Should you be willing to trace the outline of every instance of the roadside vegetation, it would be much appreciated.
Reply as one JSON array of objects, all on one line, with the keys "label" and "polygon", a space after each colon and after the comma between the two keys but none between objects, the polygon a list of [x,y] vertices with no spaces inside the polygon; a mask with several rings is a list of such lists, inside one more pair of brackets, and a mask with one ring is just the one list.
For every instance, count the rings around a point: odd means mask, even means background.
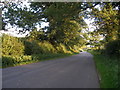
[{"label": "roadside vegetation", "polygon": [[112,88],[118,88],[119,87],[118,74],[118,62],[119,58],[114,56],[115,57],[110,57],[104,54],[102,54],[98,51],[88,51],[94,55],[94,59],[96,64],[97,69],[100,79],[100,87],[103,88],[109,88],[107,87]]},{"label": "roadside vegetation", "polygon": [[[97,48],[93,48],[90,50],[87,51],[94,55],[94,58],[98,72],[98,73],[100,77],[100,87],[103,88],[120,88],[119,85],[119,68],[120,62],[119,64],[120,56],[120,43],[119,43],[120,41],[119,40],[115,40],[111,41],[106,44],[104,44],[103,49]],[[101,47],[100,45],[99,47]]]},{"label": "roadside vegetation", "polygon": [[2,49],[2,65],[3,68],[7,67],[20,65],[32,63],[41,61],[46,60],[54,59],[68,56],[72,55],[76,53],[79,53],[79,48],[76,49],[78,50],[72,49],[67,49],[67,47],[65,45],[61,44],[59,44],[55,46],[53,46],[50,42],[46,41],[41,42],[34,40],[35,41],[30,41],[29,39],[13,37],[8,35],[3,34],[2,39],[2,48],[1,47],[0,49]]},{"label": "roadside vegetation", "polygon": [[54,59],[61,58],[73,55],[75,54],[70,54],[66,53],[62,54],[63,53],[49,54],[51,53],[47,54],[41,54],[27,55],[18,56],[4,55],[2,57],[2,68],[10,67],[15,66],[27,64],[34,63],[42,61]]}]

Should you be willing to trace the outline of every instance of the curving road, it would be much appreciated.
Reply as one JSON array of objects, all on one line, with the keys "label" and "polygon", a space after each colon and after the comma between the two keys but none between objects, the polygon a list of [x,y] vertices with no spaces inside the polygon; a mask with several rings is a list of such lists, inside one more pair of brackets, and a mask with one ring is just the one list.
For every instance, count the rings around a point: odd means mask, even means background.
[{"label": "curving road", "polygon": [[98,76],[96,70],[95,64],[93,60],[93,56],[89,53],[85,52],[81,52],[80,54],[71,56],[69,57],[53,60],[45,61],[40,62],[26,65],[19,66],[6,68],[2,70],[2,87],[5,88],[99,88],[99,81]]}]

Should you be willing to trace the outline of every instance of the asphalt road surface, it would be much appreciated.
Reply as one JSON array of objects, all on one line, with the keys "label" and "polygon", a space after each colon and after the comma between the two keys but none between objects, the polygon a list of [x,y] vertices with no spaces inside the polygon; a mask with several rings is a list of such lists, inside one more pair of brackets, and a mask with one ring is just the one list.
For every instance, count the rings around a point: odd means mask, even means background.
[{"label": "asphalt road surface", "polygon": [[40,62],[26,65],[19,66],[6,68],[2,70],[2,88],[99,88],[99,82],[98,75],[96,69],[95,64],[93,60],[93,56],[89,53],[85,52],[81,52],[80,54],[58,59],[45,61]]}]

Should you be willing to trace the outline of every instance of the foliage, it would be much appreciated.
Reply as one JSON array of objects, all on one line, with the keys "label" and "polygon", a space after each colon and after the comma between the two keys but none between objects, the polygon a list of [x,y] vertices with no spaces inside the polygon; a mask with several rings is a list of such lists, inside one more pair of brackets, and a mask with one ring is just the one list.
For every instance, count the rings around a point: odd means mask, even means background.
[{"label": "foliage", "polygon": [[46,9],[45,14],[47,17],[49,21],[50,25],[50,26],[47,32],[48,34],[48,38],[51,43],[58,42],[56,43],[61,43],[67,45],[65,44],[70,44],[68,45],[72,44],[75,45],[73,44],[78,44],[79,40],[81,39],[80,34],[82,28],[83,30],[83,26],[87,25],[86,24],[82,25],[81,26],[80,21],[81,23],[85,23],[83,19],[82,21],[82,17],[80,17],[79,18],[78,13],[82,10],[78,9],[80,7],[81,3],[55,3],[53,4],[48,8]]},{"label": "foliage", "polygon": [[40,60],[44,60],[64,56],[71,55],[72,53],[71,51],[67,49],[65,45],[61,44],[55,45],[56,46],[52,45],[49,41],[41,41],[41,42],[37,40],[34,40],[26,38],[22,39],[14,37],[7,35],[3,35],[2,40],[2,44],[3,48],[1,48],[3,52],[2,53],[2,65],[3,67],[14,66],[24,64],[35,62],[39,61]]},{"label": "foliage", "polygon": [[33,46],[35,46],[35,44],[33,44],[33,43],[26,40],[24,40],[25,51],[24,52],[25,55],[31,55],[33,53],[32,50]]},{"label": "foliage", "polygon": [[13,56],[7,55],[3,55],[2,58],[2,66],[5,67],[12,66],[16,66],[17,64],[21,65],[19,64],[26,63],[27,64],[29,62],[34,61],[31,56],[23,56],[25,55],[19,56]]},{"label": "foliage", "polygon": [[38,41],[25,41],[25,54],[29,55],[36,54],[43,54],[52,53],[56,53],[56,50],[52,44],[47,41],[40,42]]},{"label": "foliage", "polygon": [[32,40],[36,40],[40,41],[47,40],[47,38],[44,31],[41,29],[38,31],[35,29],[34,30],[30,32],[30,36],[27,37],[27,39]]},{"label": "foliage", "polygon": [[[15,3],[11,2],[7,4],[9,4],[9,7],[3,7],[4,12],[5,11],[4,15],[5,17],[3,18],[5,23],[9,22],[12,26],[16,25],[23,28],[23,32],[29,30],[27,31],[34,30],[31,34],[30,38],[33,40],[35,40],[44,41],[44,40],[48,41],[52,44],[59,43],[70,45],[75,45],[79,43],[81,45],[83,45],[79,42],[83,40],[80,36],[81,33],[80,33],[83,28],[85,28],[86,24],[83,19],[82,16],[83,15],[79,16],[79,13],[84,10],[88,8],[87,7],[90,7],[94,6],[94,5],[86,3],[80,3],[82,2],[77,3],[69,2],[70,3],[62,2],[63,3],[53,2],[55,3],[49,2],[46,3],[42,2],[38,3],[34,2],[28,3],[30,4],[30,8],[25,7],[21,8],[23,4],[24,3]],[[37,31],[34,29],[36,25],[40,25],[41,23],[42,22],[49,22],[49,26],[44,28],[39,31]],[[86,6],[86,8],[84,7],[85,6]]]},{"label": "foliage", "polygon": [[3,34],[2,39],[2,54],[5,55],[23,55],[24,53],[24,46],[21,40],[18,38],[7,35]]},{"label": "foliage", "polygon": [[61,44],[56,45],[57,52],[60,53],[72,53],[68,50],[67,50],[66,46],[64,44],[60,43]]},{"label": "foliage", "polygon": [[[119,8],[117,3],[112,3],[108,2],[100,4],[99,8],[101,9],[95,8],[92,9],[90,14],[92,19],[93,17],[94,19],[93,25],[97,27],[96,28],[94,32],[92,32],[91,37],[92,35],[91,39],[92,38],[91,40],[92,46],[97,47],[99,48],[97,49],[101,49],[101,47],[105,49],[106,54],[111,55],[118,55],[119,53],[119,47],[120,45],[118,44],[120,39],[119,24],[119,10],[116,9],[117,6]],[[102,36],[104,39],[103,40],[99,40],[99,36]]]},{"label": "foliage", "polygon": [[119,16],[118,10],[115,10],[111,4],[112,3],[107,3],[100,9],[102,10],[95,9],[94,8],[92,12],[94,19],[95,17],[95,21],[94,24],[97,28],[96,31],[100,33],[99,34],[103,35],[104,37],[105,35],[106,42],[112,41],[113,40],[117,40],[118,39],[119,27],[119,20],[118,16]]},{"label": "foliage", "polygon": [[[97,5],[98,4],[100,3],[96,2],[92,2],[90,5],[90,3],[74,2],[58,2],[60,3],[56,2],[31,2],[27,3],[29,4],[27,8],[27,4],[26,6],[24,2],[15,2],[5,1],[7,2],[7,6],[6,3],[2,8],[3,12],[4,11],[2,19],[3,24],[4,24],[3,28],[5,28],[5,26],[9,23],[13,26],[17,25],[19,27],[23,28],[22,32],[29,31],[35,28],[37,24],[41,25],[41,22],[49,22],[54,21],[55,25],[54,24],[51,24],[54,25],[54,26],[50,27],[52,28],[52,27],[56,26],[56,24],[62,24],[61,21],[62,20],[66,18],[69,18],[74,19],[79,16],[79,13],[87,9],[87,8],[91,8]],[[55,23],[56,21],[57,23]]]},{"label": "foliage", "polygon": [[105,48],[106,54],[110,56],[114,56],[118,57],[120,54],[120,40],[114,40],[114,41],[107,43]]},{"label": "foliage", "polygon": [[34,29],[36,24],[36,22],[38,22],[39,21],[37,17],[38,16],[40,15],[33,13],[35,12],[29,12],[29,10],[24,4],[23,6],[23,2],[19,2],[15,3],[16,2],[9,2],[8,0],[7,7],[5,4],[3,8],[2,6],[2,10],[4,11],[4,17],[1,17],[4,19],[2,21],[4,26],[2,27],[5,28],[5,27],[8,23],[8,22],[14,27],[15,26],[17,26],[24,29],[22,30],[22,31],[20,29],[20,32],[26,32],[24,30],[25,29],[27,31],[31,30],[29,29]]},{"label": "foliage", "polygon": [[37,41],[24,41],[25,43],[25,54],[29,55],[42,53],[43,51],[40,46],[39,46]]},{"label": "foliage", "polygon": [[81,49],[79,46],[75,45],[72,47],[70,47],[70,50],[75,53],[79,53],[79,52]]},{"label": "foliage", "polygon": [[39,42],[38,45],[40,46],[42,53],[43,54],[52,53],[56,53],[57,52],[53,45],[49,42],[47,41],[42,41],[44,42]]},{"label": "foliage", "polygon": [[41,54],[27,55],[16,56],[15,54],[15,56],[7,55],[3,55],[2,58],[2,67],[5,68],[7,67],[20,65],[32,63],[46,60],[58,58],[65,57],[73,54],[62,54],[58,53],[54,54],[48,53],[50,54]]}]

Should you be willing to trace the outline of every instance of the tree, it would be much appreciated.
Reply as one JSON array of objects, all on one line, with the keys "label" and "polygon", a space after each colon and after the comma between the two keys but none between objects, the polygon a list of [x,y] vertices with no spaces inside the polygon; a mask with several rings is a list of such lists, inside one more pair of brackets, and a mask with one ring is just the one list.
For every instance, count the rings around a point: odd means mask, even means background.
[{"label": "tree", "polygon": [[[48,30],[46,32],[49,41],[54,44],[55,43],[62,43],[67,44],[71,42],[72,43],[76,41],[76,45],[78,40],[78,42],[79,42],[80,36],[80,32],[84,25],[85,26],[86,24],[83,24],[84,23],[85,23],[84,20],[83,21],[81,17],[79,17],[79,13],[81,12],[81,4],[83,3],[50,3],[52,4],[43,11],[44,15],[45,16],[47,17],[47,21],[50,23],[49,26]],[[35,8],[33,9],[36,9],[37,6],[37,10],[41,5],[42,4],[34,4],[33,2],[32,7],[34,6]],[[81,24],[82,22],[82,24],[83,25],[79,25]],[[78,39],[76,40],[74,39]]]},{"label": "tree", "polygon": [[105,36],[107,42],[114,40],[117,40],[118,39],[119,27],[118,11],[118,10],[113,9],[113,5],[112,7],[111,3],[105,3],[104,7],[103,8],[102,7],[100,11],[96,9],[93,9],[92,13],[95,14],[93,16],[95,19],[94,25],[98,27],[97,28],[96,31]]},{"label": "tree", "polygon": [[[51,17],[56,20],[56,19],[60,21],[67,17],[71,17],[72,16],[74,20],[76,16],[79,16],[79,13],[82,11],[87,10],[85,9],[90,8],[95,6],[99,3],[84,3],[78,2],[74,3],[70,2],[64,2],[60,3],[54,2],[55,3],[51,2],[33,2],[29,3],[30,5],[30,7],[26,6],[22,6],[24,5],[24,2],[18,2],[16,3],[12,2],[8,2],[8,6],[4,5],[4,7],[2,7],[2,10],[5,12],[2,18],[3,18],[3,23],[8,24],[6,23],[10,23],[13,27],[13,25],[17,25],[18,27],[22,27],[23,29],[23,31],[30,30],[34,28],[35,28],[36,24],[41,24],[41,22],[48,22],[52,20]],[[60,23],[56,23],[59,24],[63,22],[58,22]],[[53,11],[54,15],[52,15],[52,13]],[[51,12],[51,16],[50,14]],[[58,17],[59,15],[59,19]],[[64,13],[61,13],[62,12]],[[72,13],[69,13],[70,12]]]},{"label": "tree", "polygon": [[[114,55],[118,56],[120,52],[120,42],[119,44],[120,40],[120,36],[119,23],[119,18],[120,18],[119,14],[119,10],[120,8],[117,6],[120,6],[116,3],[102,3],[102,6],[100,10],[93,8],[91,16],[92,15],[95,19],[95,20],[93,24],[94,24],[94,27],[95,25],[97,29],[96,29],[94,34],[99,33],[99,34],[104,36],[104,39],[101,41],[105,44],[102,44],[106,47],[104,47],[106,54],[108,54],[110,56]],[[118,9],[115,8],[118,7]]]},{"label": "tree", "polygon": [[89,3],[75,2],[77,3],[69,2],[64,2],[60,3],[54,2],[46,2],[48,3],[43,2],[39,3],[33,2],[30,3],[30,8],[25,7],[27,6],[22,7],[23,3],[17,3],[9,2],[9,7],[2,8],[5,10],[6,9],[8,10],[5,12],[5,16],[3,21],[6,23],[10,23],[12,26],[16,25],[23,28],[23,32],[27,30],[35,30],[35,26],[41,24],[41,22],[49,22],[49,26],[45,31],[45,27],[43,30],[44,32],[39,31],[35,31],[31,32],[32,38],[34,35],[34,39],[41,40],[47,40],[51,43],[53,44],[58,43],[62,43],[66,45],[68,44],[71,45],[71,46],[76,44],[77,45],[79,44],[80,46],[85,42],[84,37],[81,37],[82,34],[81,31],[84,27],[85,29],[86,24],[83,19],[83,15],[81,14],[80,13],[86,10],[88,9],[86,8],[91,8],[97,5],[99,3]]}]

